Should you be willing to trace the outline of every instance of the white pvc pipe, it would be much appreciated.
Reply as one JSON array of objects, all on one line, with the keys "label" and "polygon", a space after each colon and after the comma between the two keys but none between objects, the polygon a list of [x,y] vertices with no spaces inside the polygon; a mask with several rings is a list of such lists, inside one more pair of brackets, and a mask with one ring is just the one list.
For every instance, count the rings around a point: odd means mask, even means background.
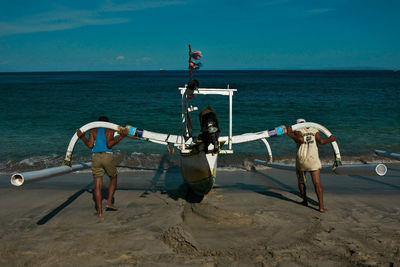
[{"label": "white pvc pipe", "polygon": [[[232,144],[236,144],[240,143],[253,141],[258,140],[264,138],[269,138],[269,136],[268,131],[261,131],[263,132],[251,133],[247,133],[239,135],[233,136],[232,137]],[[225,141],[228,145],[229,140],[229,136],[223,136],[218,139],[220,141]]]},{"label": "white pvc pipe", "polygon": [[[352,164],[348,165],[341,165],[334,169],[330,166],[323,166],[321,169],[321,173],[347,174],[366,175],[375,175],[384,176],[387,171],[386,165],[382,164]],[[295,165],[284,164],[278,163],[268,163],[268,162],[256,159],[255,162],[261,164],[274,168],[281,169],[285,170],[296,171]]]},{"label": "white pvc pipe", "polygon": [[[100,121],[94,121],[96,122],[92,122],[85,125],[80,128],[79,129],[84,133],[94,128],[100,128],[98,127],[106,128],[114,130],[119,131],[122,127],[116,124],[108,122]],[[75,133],[71,139],[69,144],[67,150],[63,165],[67,165],[70,166],[71,162],[72,153],[75,145],[78,139],[78,137],[76,133]]]},{"label": "white pvc pipe", "polygon": [[[247,133],[239,135],[233,136],[232,139],[232,143],[235,144],[253,141],[258,140],[263,138],[267,138],[282,135],[286,133],[286,127],[282,125],[276,127],[269,130],[266,130],[254,133]],[[229,138],[228,136],[223,136],[219,138],[220,141],[224,141],[227,142]],[[278,131],[280,132],[278,134],[277,130]]]},{"label": "white pvc pipe", "polygon": [[47,178],[72,172],[88,168],[92,167],[91,166],[91,162],[87,162],[89,163],[85,163],[75,164],[70,167],[71,166],[62,166],[56,167],[40,170],[27,172],[17,173],[13,174],[10,181],[12,185],[16,186],[20,186],[24,184],[25,183],[38,181]]},{"label": "white pvc pipe", "polygon": [[[180,144],[184,140],[181,136],[173,135],[158,133],[153,132],[144,130],[140,130],[141,132],[140,136],[136,136],[137,129],[132,126],[127,126],[129,131],[128,137],[139,138],[143,138],[144,140],[166,145],[170,143],[174,144]],[[87,132],[89,130],[100,127],[114,130],[118,132],[125,127],[113,123],[101,121],[97,121],[86,124],[79,129],[83,132]],[[73,151],[75,145],[78,139],[76,132],[71,139],[69,144],[67,150],[63,165],[71,165],[71,159]],[[130,130],[133,130],[131,135]]]},{"label": "white pvc pipe", "polygon": [[270,146],[268,142],[265,138],[260,139],[263,141],[266,146],[268,153],[269,158],[269,162],[272,162],[273,158],[272,157],[272,152]]},{"label": "white pvc pipe", "polygon": [[380,150],[375,150],[375,153],[381,156],[382,156],[398,160],[400,160],[400,154],[396,153],[389,152]]},{"label": "white pvc pipe", "polygon": [[[387,173],[387,169],[386,165],[379,163],[381,164],[360,164],[342,165],[337,167],[333,172],[336,174],[341,174],[370,175],[374,175],[383,176]],[[323,167],[321,171],[326,172],[332,171],[330,166],[326,166],[324,167]]]},{"label": "white pvc pipe", "polygon": [[[264,130],[266,131],[262,131],[254,133],[247,133],[239,135],[233,136],[232,139],[232,143],[235,144],[252,141],[268,138],[270,137],[269,130]],[[328,129],[321,125],[316,123],[311,122],[307,122],[305,123],[301,123],[293,125],[291,129],[296,130],[303,128],[312,127],[317,129],[322,132],[322,133],[328,137],[332,135],[330,131]],[[340,164],[341,158],[340,151],[336,141],[335,141],[331,143],[335,156],[335,159],[338,164]],[[227,136],[223,136],[219,138],[219,141],[223,141],[227,142],[229,141],[229,137]]]},{"label": "white pvc pipe", "polygon": [[[321,125],[316,123],[310,122],[307,122],[303,123],[299,123],[292,126],[292,130],[294,131],[298,129],[312,127],[317,129],[320,131],[329,138],[332,134],[331,133],[328,129]],[[334,151],[336,162],[340,162],[341,161],[341,157],[340,153],[339,148],[336,141],[335,141],[331,143],[331,144]]]}]

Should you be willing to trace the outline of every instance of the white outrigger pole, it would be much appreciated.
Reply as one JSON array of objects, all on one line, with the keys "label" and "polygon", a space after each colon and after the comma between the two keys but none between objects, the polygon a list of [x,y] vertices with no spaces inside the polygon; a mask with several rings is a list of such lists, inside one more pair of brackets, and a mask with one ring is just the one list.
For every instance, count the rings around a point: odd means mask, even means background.
[{"label": "white outrigger pole", "polygon": [[389,158],[397,160],[400,160],[400,154],[391,152],[389,152],[381,150],[375,150],[375,153],[378,155]]},{"label": "white outrigger pole", "polygon": [[91,162],[87,162],[89,163],[83,163],[75,164],[71,166],[64,166],[54,167],[46,169],[34,171],[25,172],[17,173],[13,174],[10,181],[12,185],[16,186],[20,186],[26,183],[34,182],[42,180],[47,178],[65,174],[85,169],[91,167]]},{"label": "white outrigger pole", "polygon": [[[321,173],[329,173],[341,175],[343,174],[346,175],[373,175],[384,176],[387,171],[386,165],[381,163],[377,164],[358,164],[340,165],[339,167],[333,168],[330,166],[322,166]],[[255,162],[274,168],[280,169],[284,170],[295,171],[296,169],[295,165],[286,164],[280,163],[275,163],[271,162],[269,163],[265,161],[256,159]]]},{"label": "white outrigger pole", "polygon": [[[342,165],[340,152],[336,141],[331,143],[334,152],[335,160],[332,166],[322,166],[321,171],[323,173],[346,174],[352,174],[375,175],[384,176],[387,171],[387,166],[381,163],[377,164],[358,164]],[[257,159],[253,160],[257,163],[265,165],[274,168],[286,170],[295,171],[296,169],[295,165],[288,164],[276,163],[272,162],[272,157],[268,143],[268,142],[263,140],[266,144],[270,154],[270,159],[267,161]],[[331,132],[326,128],[319,124],[311,122],[306,122],[293,125],[291,129],[295,130],[303,128],[312,127],[317,129],[323,133],[327,137],[331,136]]]},{"label": "white outrigger pole", "polygon": [[[75,164],[71,165],[72,156],[75,145],[79,138],[75,132],[69,143],[65,157],[62,166],[39,170],[12,174],[10,182],[15,186],[20,186],[26,183],[35,182],[48,178],[73,172],[91,167],[91,162]],[[181,143],[182,136],[159,133],[144,130],[128,125],[127,127],[129,131],[128,136],[132,138],[148,141],[165,145]],[[124,127],[113,123],[101,121],[97,121],[93,122],[90,122],[79,128],[82,132],[86,132],[92,129],[101,127],[113,130],[118,134]]]}]

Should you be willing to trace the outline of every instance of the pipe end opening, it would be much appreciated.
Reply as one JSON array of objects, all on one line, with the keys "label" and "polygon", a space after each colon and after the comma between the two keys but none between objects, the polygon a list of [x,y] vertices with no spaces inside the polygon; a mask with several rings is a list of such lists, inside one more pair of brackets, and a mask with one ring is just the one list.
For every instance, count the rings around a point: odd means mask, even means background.
[{"label": "pipe end opening", "polygon": [[18,173],[14,174],[13,174],[10,181],[12,185],[16,186],[20,186],[24,183],[24,179],[22,175]]},{"label": "pipe end opening", "polygon": [[386,165],[382,164],[378,164],[375,169],[376,173],[380,176],[384,176],[386,174],[387,170],[387,169]]}]

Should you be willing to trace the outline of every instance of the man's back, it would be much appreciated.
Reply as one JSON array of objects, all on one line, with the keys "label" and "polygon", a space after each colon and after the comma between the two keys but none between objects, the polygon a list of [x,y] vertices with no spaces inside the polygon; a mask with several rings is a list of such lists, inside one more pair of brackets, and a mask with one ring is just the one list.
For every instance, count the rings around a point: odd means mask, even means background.
[{"label": "man's back", "polygon": [[94,143],[94,146],[91,152],[94,153],[108,152],[112,152],[112,149],[107,147],[107,142],[106,133],[105,135],[106,129],[104,128],[96,128],[97,132]]},{"label": "man's back", "polygon": [[302,144],[297,144],[296,166],[298,170],[305,171],[310,171],[317,170],[321,168],[321,163],[319,157],[318,148],[316,140],[316,135],[319,131],[317,129],[311,127],[303,128],[296,130],[303,135],[304,141]]}]

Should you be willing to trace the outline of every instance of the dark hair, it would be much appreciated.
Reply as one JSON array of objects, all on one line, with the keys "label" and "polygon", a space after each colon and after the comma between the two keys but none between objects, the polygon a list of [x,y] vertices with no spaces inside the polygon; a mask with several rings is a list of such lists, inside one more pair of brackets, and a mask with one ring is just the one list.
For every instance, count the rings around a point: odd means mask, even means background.
[{"label": "dark hair", "polygon": [[109,119],[105,116],[101,116],[101,118],[100,116],[98,120],[101,121],[109,122]]}]

